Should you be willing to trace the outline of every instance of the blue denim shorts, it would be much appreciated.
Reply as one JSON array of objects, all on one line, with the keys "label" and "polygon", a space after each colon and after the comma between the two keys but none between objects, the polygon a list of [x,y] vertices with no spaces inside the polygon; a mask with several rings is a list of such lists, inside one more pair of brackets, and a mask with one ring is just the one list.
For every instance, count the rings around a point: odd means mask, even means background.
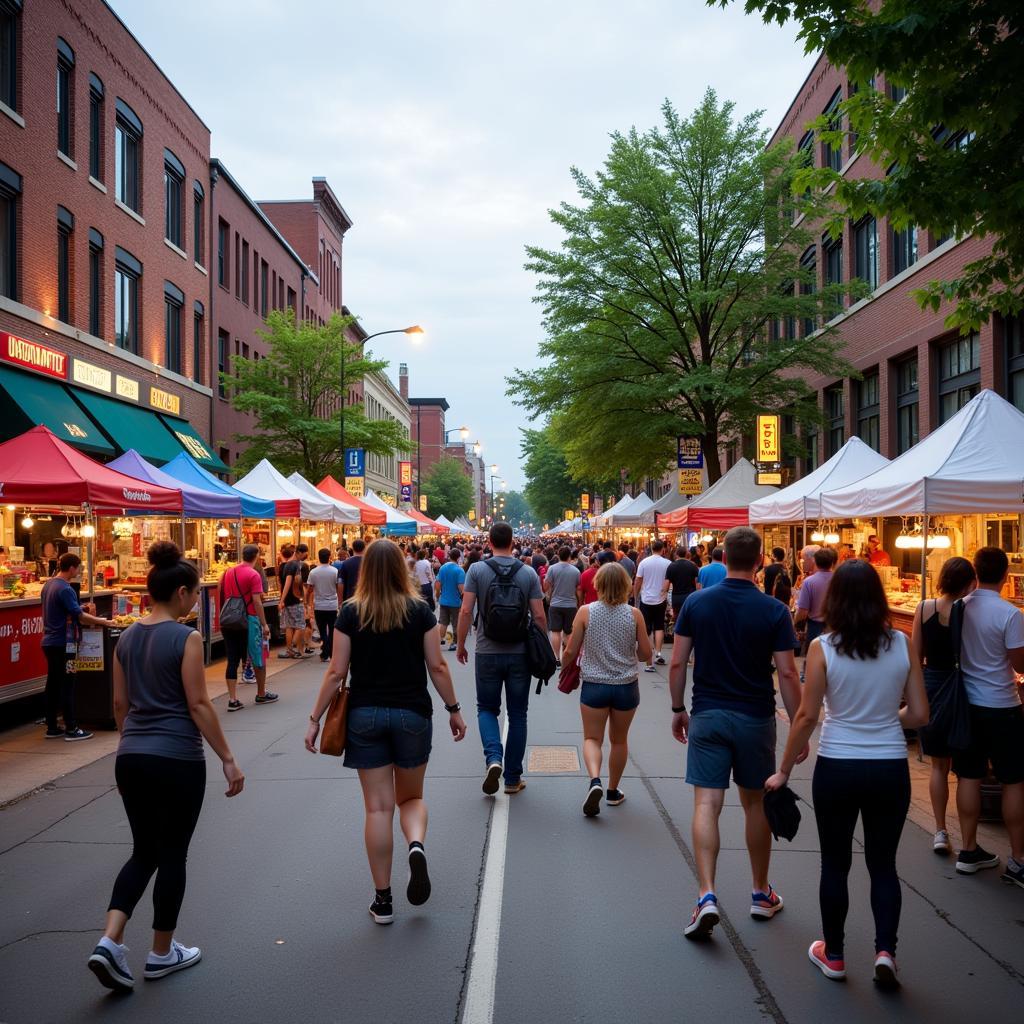
[{"label": "blue denim shorts", "polygon": [[629,711],[637,708],[640,700],[638,680],[628,684],[613,684],[583,681],[581,687],[581,704],[596,709],[603,709],[607,708],[619,711]]},{"label": "blue denim shorts", "polygon": [[767,718],[752,716],[726,709],[711,709],[691,715],[688,742],[686,783],[704,788],[728,789],[731,775],[738,786],[759,791],[775,770],[776,738],[776,721],[774,715]]},{"label": "blue denim shorts", "polygon": [[344,761],[346,767],[358,769],[373,769],[393,764],[402,768],[414,768],[427,763],[431,749],[432,720],[411,710],[369,706],[349,709],[347,717],[347,737]]}]

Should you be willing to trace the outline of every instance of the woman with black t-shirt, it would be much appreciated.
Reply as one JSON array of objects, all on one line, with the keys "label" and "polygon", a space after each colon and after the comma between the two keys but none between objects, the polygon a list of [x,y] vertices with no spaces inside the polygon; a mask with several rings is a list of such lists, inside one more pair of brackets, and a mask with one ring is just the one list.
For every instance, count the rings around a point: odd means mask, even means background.
[{"label": "woman with black t-shirt", "polygon": [[344,766],[358,770],[366,810],[365,843],[376,894],[368,911],[378,924],[391,924],[393,915],[390,881],[393,855],[393,815],[397,804],[402,831],[409,845],[410,878],[406,896],[414,907],[427,902],[431,889],[423,843],[427,827],[427,809],[423,799],[424,778],[431,747],[433,707],[427,685],[428,674],[444,704],[454,741],[461,741],[467,732],[449,670],[437,641],[436,620],[409,572],[401,549],[389,540],[378,540],[366,548],[354,597],[344,603],[336,622],[332,659],[312,711],[305,741],[306,749],[315,753],[320,721],[338,687],[351,671]]}]

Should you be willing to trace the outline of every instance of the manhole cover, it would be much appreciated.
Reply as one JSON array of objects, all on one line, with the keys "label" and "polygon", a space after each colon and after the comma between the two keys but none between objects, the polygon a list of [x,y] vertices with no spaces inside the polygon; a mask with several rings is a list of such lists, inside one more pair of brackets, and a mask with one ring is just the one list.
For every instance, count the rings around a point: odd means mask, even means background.
[{"label": "manhole cover", "polygon": [[580,766],[577,748],[572,746],[535,746],[530,748],[527,771],[531,773],[561,773],[570,772],[574,773],[580,771]]}]

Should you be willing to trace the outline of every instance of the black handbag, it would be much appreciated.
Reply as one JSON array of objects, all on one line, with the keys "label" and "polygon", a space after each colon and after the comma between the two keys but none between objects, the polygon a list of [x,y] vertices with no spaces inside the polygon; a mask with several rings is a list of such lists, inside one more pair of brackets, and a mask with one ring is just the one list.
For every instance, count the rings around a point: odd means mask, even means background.
[{"label": "black handbag", "polygon": [[955,666],[944,681],[932,692],[929,724],[927,728],[928,734],[952,750],[964,751],[970,748],[972,740],[969,704],[961,668],[962,632],[965,610],[963,600],[957,600],[952,606],[950,614],[950,627]]},{"label": "black handbag", "polygon": [[540,693],[542,688],[558,670],[559,666],[546,631],[540,628],[535,622],[531,621],[528,627],[525,643],[527,664],[531,675],[537,678],[536,694]]}]

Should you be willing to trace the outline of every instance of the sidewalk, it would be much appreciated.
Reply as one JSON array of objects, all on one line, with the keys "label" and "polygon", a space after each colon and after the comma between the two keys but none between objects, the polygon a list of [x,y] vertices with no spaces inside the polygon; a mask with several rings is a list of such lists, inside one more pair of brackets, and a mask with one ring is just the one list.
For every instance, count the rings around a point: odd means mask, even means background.
[{"label": "sidewalk", "polygon": [[[0,734],[0,808],[16,802],[42,787],[50,785],[64,776],[97,761],[116,750],[119,738],[117,730],[96,730],[92,739],[73,743],[45,739],[43,725],[26,724]],[[224,677],[225,659],[219,659],[206,667],[206,677],[209,695],[213,701],[228,693]],[[297,664],[319,664],[315,658],[299,663],[278,658],[273,650],[268,664],[267,681]],[[240,668],[239,679],[240,698],[249,705],[256,692],[255,684],[242,684]]]}]

